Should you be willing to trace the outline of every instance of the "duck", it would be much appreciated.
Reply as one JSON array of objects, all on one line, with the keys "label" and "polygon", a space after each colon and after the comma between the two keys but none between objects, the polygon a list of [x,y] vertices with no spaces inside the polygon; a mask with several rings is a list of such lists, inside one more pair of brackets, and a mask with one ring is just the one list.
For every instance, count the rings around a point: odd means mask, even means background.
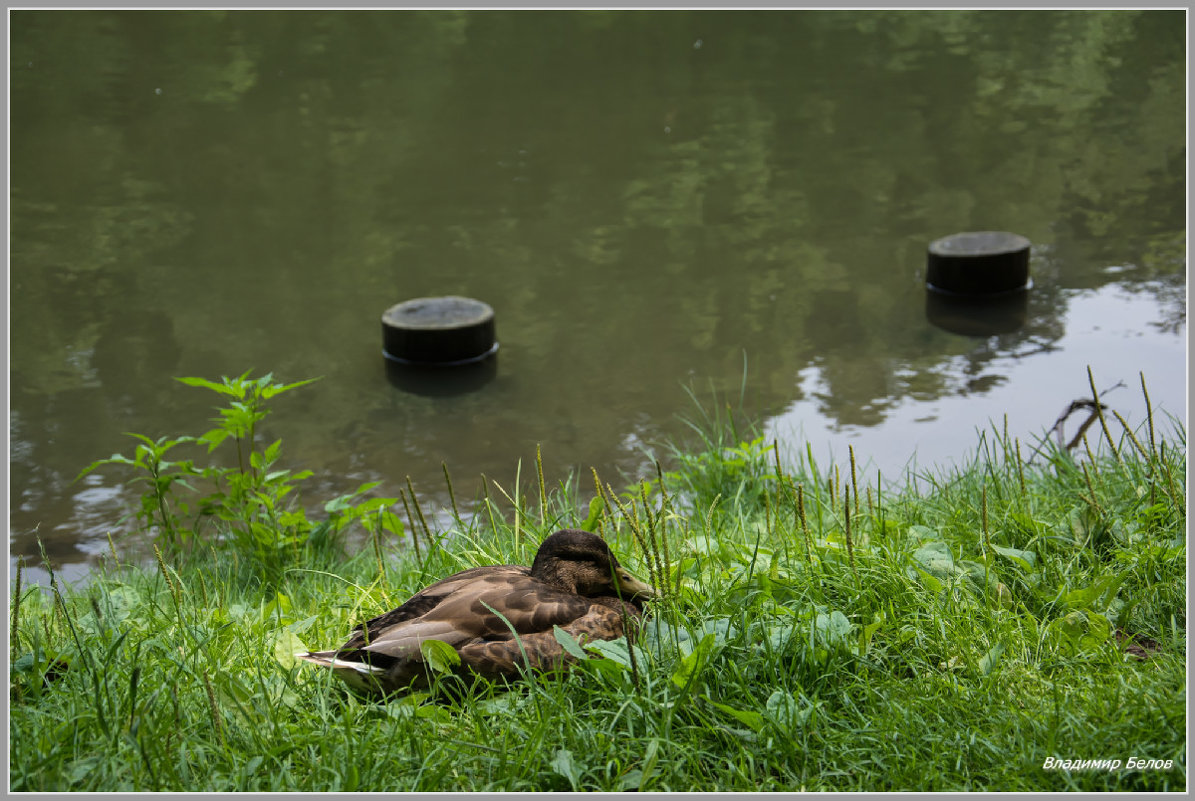
[{"label": "duck", "polygon": [[354,628],[347,642],[335,649],[294,654],[298,659],[330,669],[353,690],[376,697],[429,687],[430,675],[421,644],[437,639],[454,649],[461,661],[455,672],[466,677],[482,677],[493,680],[518,678],[524,669],[541,672],[565,671],[578,660],[560,644],[554,629],[558,626],[580,643],[634,637],[644,613],[644,604],[659,594],[624,568],[601,536],[578,529],[560,529],[543,540],[530,567],[515,565],[482,566],[464,570],[423,588],[403,604]]}]

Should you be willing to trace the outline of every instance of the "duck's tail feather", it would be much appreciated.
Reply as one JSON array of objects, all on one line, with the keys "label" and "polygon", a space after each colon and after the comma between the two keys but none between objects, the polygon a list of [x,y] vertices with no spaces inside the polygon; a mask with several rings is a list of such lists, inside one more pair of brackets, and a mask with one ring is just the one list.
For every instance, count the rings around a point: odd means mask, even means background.
[{"label": "duck's tail feather", "polygon": [[364,662],[336,659],[336,651],[324,651],[320,652],[298,652],[294,654],[296,658],[333,669],[338,672],[346,670],[350,670],[367,675],[385,673],[384,669]]}]

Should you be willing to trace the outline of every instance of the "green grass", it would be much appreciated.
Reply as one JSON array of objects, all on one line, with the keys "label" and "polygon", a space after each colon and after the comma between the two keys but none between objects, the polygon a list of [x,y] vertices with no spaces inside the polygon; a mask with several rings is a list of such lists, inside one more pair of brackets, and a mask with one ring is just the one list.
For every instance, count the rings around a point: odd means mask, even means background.
[{"label": "green grass", "polygon": [[[563,486],[532,502],[497,491],[440,538],[369,540],[352,556],[309,544],[297,559],[264,573],[217,543],[167,553],[154,570],[109,562],[86,587],[17,588],[11,613],[11,791],[28,791],[794,790],[1185,791],[1185,432],[1116,434],[1114,420],[1095,458],[1047,447],[1028,464],[1028,448],[996,431],[981,436],[972,464],[950,472],[909,476],[899,491],[861,485],[852,463],[819,467],[808,456],[783,473],[773,446],[714,419],[697,451],[672,454],[676,470],[612,496],[609,486],[586,508],[577,485]],[[415,695],[381,704],[356,698],[328,675],[291,659],[294,650],[339,645],[355,622],[396,605],[431,580],[476,564],[529,560],[541,537],[565,525],[598,526],[629,567],[667,589],[632,660],[624,642],[611,644],[568,676],[475,687],[462,697]],[[1051,770],[1042,767],[1050,759],[1171,760],[1169,769]],[[1125,651],[1125,634],[1145,645],[1144,660]]]}]

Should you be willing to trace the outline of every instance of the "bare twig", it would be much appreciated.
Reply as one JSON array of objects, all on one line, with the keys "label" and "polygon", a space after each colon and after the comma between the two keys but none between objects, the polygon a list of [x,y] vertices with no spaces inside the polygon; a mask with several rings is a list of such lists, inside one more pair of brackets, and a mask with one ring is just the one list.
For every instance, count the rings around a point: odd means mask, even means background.
[{"label": "bare twig", "polygon": [[[1102,419],[1102,405],[1098,402],[1099,394],[1106,394],[1111,391],[1124,386],[1123,381],[1118,383],[1096,395],[1095,399],[1085,398],[1076,399],[1067,406],[1056,420],[1051,430],[1055,435],[1059,447],[1068,451],[1072,450],[1080,443],[1086,430],[1098,419]],[[1081,425],[1077,434],[1067,443],[1064,438],[1064,424],[1069,417],[1076,412],[1084,409],[1089,410],[1089,416]],[[1109,436],[1109,443],[1116,449]],[[1040,448],[1030,456],[1036,455]],[[1094,385],[1091,386],[1095,395]]]}]

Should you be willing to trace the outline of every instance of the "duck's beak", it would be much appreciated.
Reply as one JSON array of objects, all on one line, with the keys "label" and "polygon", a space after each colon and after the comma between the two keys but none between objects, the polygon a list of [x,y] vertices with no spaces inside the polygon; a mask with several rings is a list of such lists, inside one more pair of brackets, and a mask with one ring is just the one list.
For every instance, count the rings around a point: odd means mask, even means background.
[{"label": "duck's beak", "polygon": [[624,569],[618,572],[618,589],[625,596],[632,598],[636,597],[647,598],[652,598],[656,597],[660,594],[649,585],[633,576]]}]

